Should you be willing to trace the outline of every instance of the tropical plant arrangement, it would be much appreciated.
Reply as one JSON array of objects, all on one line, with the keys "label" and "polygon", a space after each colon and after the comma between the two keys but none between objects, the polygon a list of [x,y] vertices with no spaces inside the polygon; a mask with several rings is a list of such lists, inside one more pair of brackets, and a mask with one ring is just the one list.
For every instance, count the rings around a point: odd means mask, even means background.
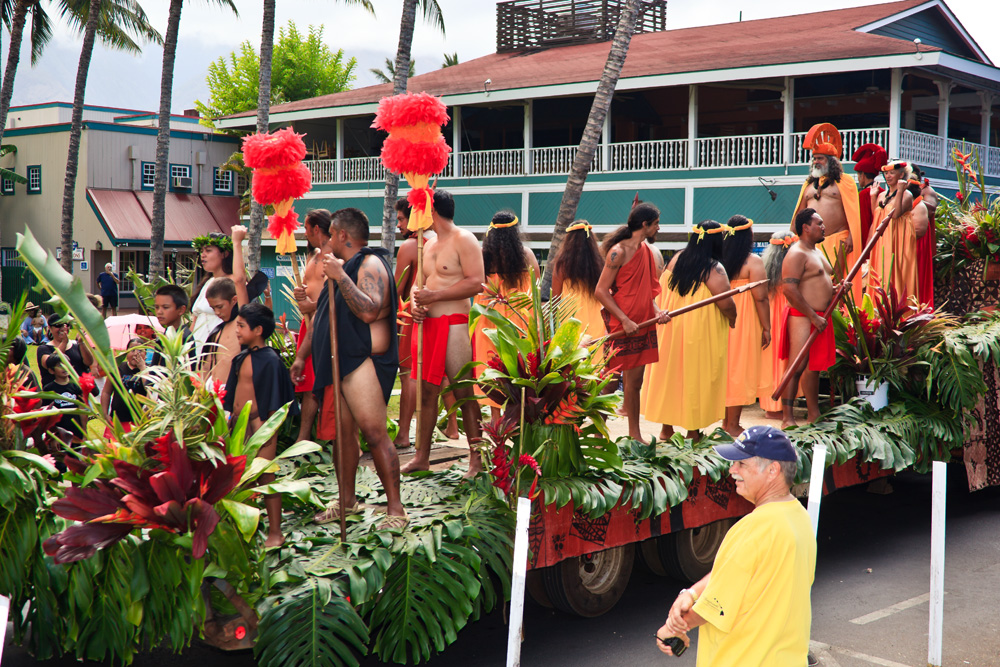
[{"label": "tropical plant arrangement", "polygon": [[953,152],[958,188],[954,201],[942,196],[935,213],[935,222],[938,248],[934,259],[936,280],[947,284],[956,272],[979,261],[983,263],[983,277],[990,266],[1000,264],[1000,196],[987,194],[983,180],[981,160],[975,147],[966,154],[955,148]]},{"label": "tropical plant arrangement", "polygon": [[895,393],[920,393],[926,374],[928,364],[920,353],[922,347],[935,345],[941,341],[945,332],[959,325],[961,319],[911,299],[905,303],[899,301],[893,288],[886,290],[880,286],[875,286],[863,296],[861,303],[857,304],[849,292],[846,297],[843,308],[834,312],[833,323],[835,330],[837,362],[830,372],[831,378],[846,380],[849,387],[857,377],[865,377],[873,387],[887,381]]}]

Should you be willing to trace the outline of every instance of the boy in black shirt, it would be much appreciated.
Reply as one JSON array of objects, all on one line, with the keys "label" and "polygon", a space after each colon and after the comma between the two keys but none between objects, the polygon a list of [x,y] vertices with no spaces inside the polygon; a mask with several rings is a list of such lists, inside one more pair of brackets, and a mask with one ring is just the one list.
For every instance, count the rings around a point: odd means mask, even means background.
[{"label": "boy in black shirt", "polygon": [[[289,373],[277,351],[267,345],[267,340],[275,330],[273,311],[257,302],[241,307],[236,320],[236,334],[243,351],[233,358],[223,403],[224,409],[235,416],[239,414],[245,405],[250,405],[247,438],[256,432],[273,413],[285,404],[291,402],[289,415],[297,415],[299,411]],[[264,496],[268,520],[268,534],[264,547],[280,546],[284,541],[281,529],[281,497],[277,493]],[[277,439],[276,433],[259,451],[259,456],[271,460],[276,455]],[[261,484],[273,482],[274,474],[260,476]]]},{"label": "boy in black shirt", "polygon": [[[119,367],[119,373],[125,388],[128,392],[138,395],[146,395],[145,382],[137,375],[146,368],[145,357],[145,352],[142,348],[143,341],[139,338],[133,338],[128,342],[125,360]],[[117,417],[126,433],[130,432],[132,426],[133,416],[126,402],[115,389],[112,382],[107,381],[101,393],[101,405],[102,415],[110,417]],[[106,431],[106,436],[112,435]]]},{"label": "boy in black shirt", "polygon": [[[45,400],[43,404],[59,409],[78,408],[76,401],[86,402],[83,392],[79,386],[72,382],[60,356],[54,353],[48,356],[46,363],[47,369],[55,378],[48,384],[43,387],[43,391],[59,394],[59,398]],[[84,438],[86,426],[83,415],[64,414],[55,428],[62,429],[69,433],[71,441],[63,444],[78,444]],[[91,379],[88,394],[97,395]],[[62,442],[64,434],[57,430],[53,435]]]},{"label": "boy in black shirt", "polygon": [[[187,313],[189,301],[187,293],[181,288],[175,285],[169,284],[157,289],[154,299],[156,318],[165,331],[172,327],[182,332],[184,342],[191,345],[188,354],[193,360],[197,353],[195,341],[190,330],[183,322],[184,315]],[[164,360],[160,351],[155,349],[150,365],[157,366],[164,366]]]}]

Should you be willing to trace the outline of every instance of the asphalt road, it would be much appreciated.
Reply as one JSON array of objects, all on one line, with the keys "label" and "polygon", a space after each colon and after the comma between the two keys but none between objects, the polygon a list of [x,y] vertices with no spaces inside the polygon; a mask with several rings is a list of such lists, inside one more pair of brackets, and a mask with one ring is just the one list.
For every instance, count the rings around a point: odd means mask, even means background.
[{"label": "asphalt road", "polygon": [[[813,589],[813,648],[825,667],[922,667],[927,664],[928,603],[923,598],[929,591],[930,507],[931,477],[906,473],[893,479],[894,492],[885,496],[869,493],[862,487],[841,490],[824,500],[821,514],[816,582]],[[968,494],[961,466],[950,467],[947,532],[944,663],[947,667],[1000,665],[1000,488]],[[632,667],[671,665],[695,666],[695,650],[680,658],[668,658],[656,650],[652,636],[683,583],[654,576],[637,565],[623,599],[611,612],[597,619],[578,619],[528,603],[525,615],[525,640],[522,650],[523,665],[628,665]],[[499,611],[462,630],[456,643],[427,664],[437,667],[456,665],[493,667],[505,665],[506,627]],[[179,656],[157,652],[141,655],[134,664],[141,667],[156,665],[232,667],[253,665],[252,655],[226,654],[198,646]],[[26,667],[38,664],[17,647],[6,646],[2,667]],[[82,664],[67,660],[43,663],[55,667]],[[362,663],[368,667],[382,664],[370,659]]]}]

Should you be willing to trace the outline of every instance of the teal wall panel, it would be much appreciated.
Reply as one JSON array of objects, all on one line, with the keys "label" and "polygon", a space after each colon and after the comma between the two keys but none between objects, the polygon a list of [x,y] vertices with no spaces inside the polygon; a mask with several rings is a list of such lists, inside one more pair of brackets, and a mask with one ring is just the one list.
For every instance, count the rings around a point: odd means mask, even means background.
[{"label": "teal wall panel", "polygon": [[462,195],[454,195],[456,211],[455,220],[459,225],[470,226],[479,226],[488,225],[496,212],[505,209],[513,211],[519,217],[524,216],[521,210],[522,198],[520,193],[494,193],[490,194]]},{"label": "teal wall panel", "polygon": [[797,202],[800,186],[772,186],[771,189],[778,195],[773,202],[765,187],[695,188],[693,221],[696,223],[706,219],[711,219],[725,223],[732,215],[740,214],[752,219],[757,223],[766,224],[786,224],[790,221]]},{"label": "teal wall panel", "polygon": [[[624,224],[636,193],[635,189],[612,191],[585,191],[582,196],[578,208],[576,217],[597,225]],[[661,209],[661,225],[683,224],[683,211],[684,195],[682,189],[639,189],[639,199],[656,204]],[[532,193],[529,196],[529,226],[539,226],[554,225],[562,197],[562,192]]]},{"label": "teal wall panel", "polygon": [[381,228],[383,198],[381,192],[372,191],[372,197],[354,197],[338,198],[332,197],[328,198],[300,199],[295,201],[294,207],[299,216],[300,221],[304,219],[306,213],[311,209],[324,208],[332,212],[342,208],[355,207],[366,213],[371,227]]}]

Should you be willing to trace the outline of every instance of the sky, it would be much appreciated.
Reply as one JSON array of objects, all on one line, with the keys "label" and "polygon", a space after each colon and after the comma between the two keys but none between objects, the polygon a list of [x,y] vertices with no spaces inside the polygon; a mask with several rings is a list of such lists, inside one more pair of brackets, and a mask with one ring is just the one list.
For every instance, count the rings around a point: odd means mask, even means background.
[{"label": "sky", "polygon": [[[196,99],[207,102],[209,96],[205,80],[209,63],[221,56],[226,56],[246,39],[259,46],[262,17],[261,4],[258,0],[235,0],[239,17],[209,0],[187,0],[182,15],[173,89],[173,112],[178,113],[193,107]],[[304,34],[310,25],[324,25],[324,37],[332,49],[343,49],[346,56],[358,58],[356,88],[376,83],[368,68],[383,67],[385,58],[395,56],[402,3],[398,0],[374,0],[375,17],[343,0],[278,0],[276,26],[284,26],[291,19]],[[443,37],[435,27],[418,17],[412,50],[418,74],[440,68],[444,54],[456,53],[462,62],[495,52],[496,19],[495,0],[438,0],[445,18],[446,33]],[[97,47],[92,61],[85,98],[87,104],[143,110],[158,109],[162,48],[148,44],[138,57]],[[41,60],[31,68],[28,47],[25,43],[11,103],[18,105],[72,100],[81,39],[64,24],[59,24]],[[763,18],[815,11],[819,7],[797,0],[711,0],[669,0],[667,15],[668,29],[739,21]],[[946,3],[994,63],[1000,64],[1000,3],[981,0],[950,0]],[[142,2],[154,26],[163,34],[167,25],[167,0],[146,0]],[[875,4],[869,0],[841,0],[838,8]],[[6,63],[8,35],[4,31],[1,56]],[[58,10],[50,9],[50,15],[58,16]]]}]

